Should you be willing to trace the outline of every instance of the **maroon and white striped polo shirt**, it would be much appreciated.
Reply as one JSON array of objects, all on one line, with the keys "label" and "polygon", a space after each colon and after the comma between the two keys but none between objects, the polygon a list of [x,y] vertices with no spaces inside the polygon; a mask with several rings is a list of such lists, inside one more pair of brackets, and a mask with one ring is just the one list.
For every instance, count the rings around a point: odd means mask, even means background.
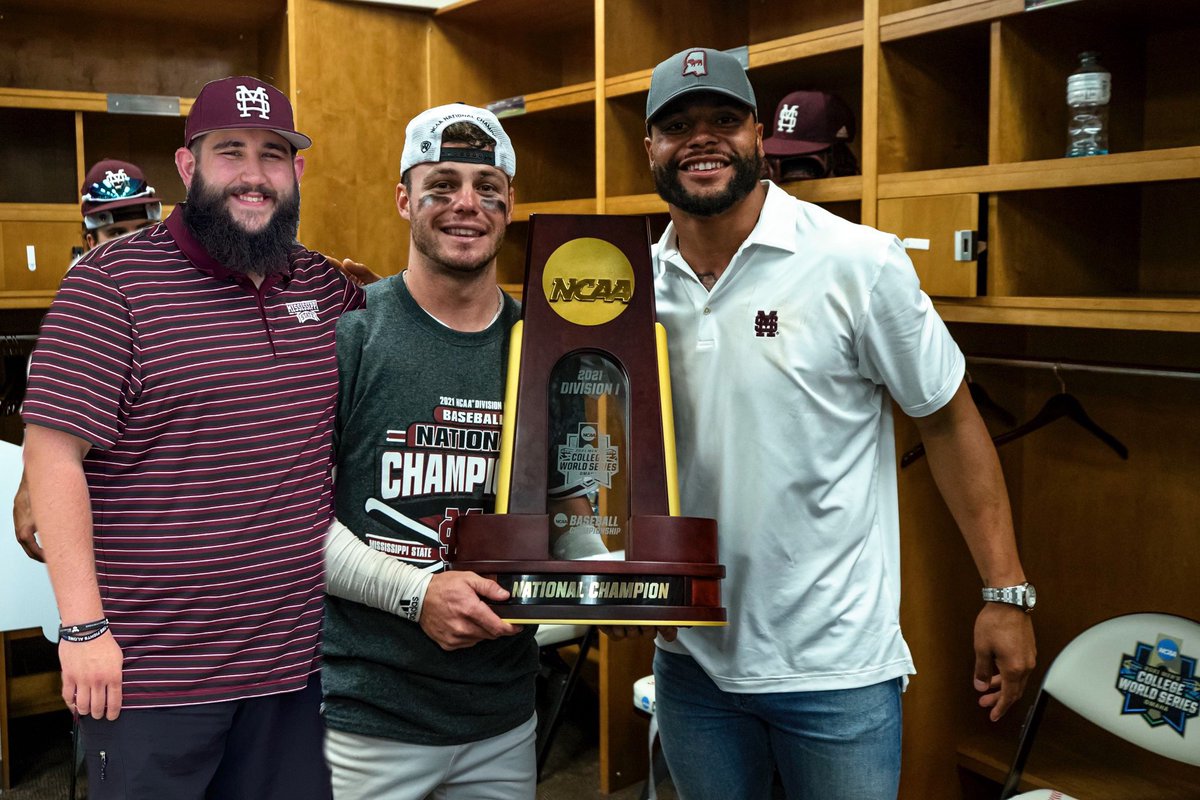
[{"label": "maroon and white striped polo shirt", "polygon": [[333,332],[340,313],[363,305],[363,294],[316,253],[297,246],[292,252],[289,277],[264,280],[261,288],[216,264],[189,234],[178,208],[166,222],[92,250],[69,271],[43,324],[32,367],[23,413],[25,422],[69,432],[93,444],[84,462],[93,511],[96,566],[104,609],[124,654],[123,703],[132,708],[224,701],[301,689],[318,665],[323,585],[323,534],[331,518],[331,435],[338,380]]}]

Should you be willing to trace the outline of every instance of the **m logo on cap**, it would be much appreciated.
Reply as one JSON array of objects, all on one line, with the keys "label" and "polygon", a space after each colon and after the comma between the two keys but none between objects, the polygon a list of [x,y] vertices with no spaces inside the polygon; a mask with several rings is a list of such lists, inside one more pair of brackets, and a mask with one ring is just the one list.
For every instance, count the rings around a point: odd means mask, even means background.
[{"label": "m logo on cap", "polygon": [[703,50],[696,50],[687,54],[684,59],[684,66],[682,74],[685,76],[690,74],[699,77],[707,75],[706,54]]},{"label": "m logo on cap", "polygon": [[798,105],[789,105],[785,104],[780,106],[778,113],[777,124],[777,130],[780,132],[792,133],[795,129],[798,118]]},{"label": "m logo on cap", "polygon": [[124,188],[128,183],[129,179],[124,169],[120,168],[115,173],[111,171],[106,171],[103,184],[118,193],[122,192]]},{"label": "m logo on cap", "polygon": [[250,117],[252,112],[257,112],[260,119],[269,119],[270,109],[270,102],[265,88],[261,87],[251,90],[243,85],[238,85],[235,95],[238,110],[243,118]]}]

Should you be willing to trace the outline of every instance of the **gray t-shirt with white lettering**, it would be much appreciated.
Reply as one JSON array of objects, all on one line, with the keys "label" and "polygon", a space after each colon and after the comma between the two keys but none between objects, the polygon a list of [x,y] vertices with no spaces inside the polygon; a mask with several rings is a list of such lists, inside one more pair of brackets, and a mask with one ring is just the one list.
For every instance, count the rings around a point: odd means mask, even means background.
[{"label": "gray t-shirt with white lettering", "polygon": [[[447,328],[419,307],[398,275],[368,287],[368,308],[344,314],[336,329],[340,385],[335,437],[337,471],[335,491],[337,517],[371,546],[426,571],[438,572],[445,568],[443,547],[450,522],[459,514],[493,512],[508,333],[519,316],[519,305],[505,294],[499,318],[483,332],[463,333]],[[327,724],[334,729],[425,745],[461,744],[505,733],[528,720],[534,711],[537,650],[531,625],[520,634],[445,652],[412,621],[341,598],[326,597],[323,678]]]}]

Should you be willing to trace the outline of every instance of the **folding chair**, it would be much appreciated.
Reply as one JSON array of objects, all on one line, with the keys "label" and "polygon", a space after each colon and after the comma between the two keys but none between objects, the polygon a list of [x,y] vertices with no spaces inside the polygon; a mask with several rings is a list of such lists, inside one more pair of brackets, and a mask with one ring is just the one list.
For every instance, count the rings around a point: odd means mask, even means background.
[{"label": "folding chair", "polygon": [[[536,767],[539,780],[555,736],[561,724],[565,705],[577,684],[580,673],[596,637],[596,630],[593,626],[579,625],[543,624],[538,627],[535,637],[540,649],[541,674],[547,679],[548,713],[543,716],[539,707],[539,714],[536,747]],[[559,648],[576,642],[579,646],[579,651],[574,663],[569,666],[558,652]]]},{"label": "folding chair", "polygon": [[1054,789],[1015,794],[1050,696],[1090,722],[1142,748],[1177,761],[1200,766],[1200,688],[1197,681],[1197,658],[1200,654],[1200,623],[1183,617],[1158,613],[1140,613],[1116,617],[1092,626],[1073,639],[1052,662],[1027,717],[1016,754],[1000,799],[1070,798]]}]

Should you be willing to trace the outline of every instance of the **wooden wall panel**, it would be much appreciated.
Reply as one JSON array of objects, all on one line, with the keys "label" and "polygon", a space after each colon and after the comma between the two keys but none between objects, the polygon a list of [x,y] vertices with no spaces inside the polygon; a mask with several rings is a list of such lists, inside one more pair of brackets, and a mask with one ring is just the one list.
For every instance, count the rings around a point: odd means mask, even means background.
[{"label": "wooden wall panel", "polygon": [[[64,23],[64,13],[44,13],[21,9],[5,11],[0,29],[0,86],[65,90],[168,95],[193,97],[206,82],[230,75],[258,73],[258,29],[252,21],[242,25],[229,25],[215,11],[206,24],[123,19],[116,27],[111,17],[103,13],[70,11],[69,23]],[[108,31],[108,36],[97,36],[97,31]]]},{"label": "wooden wall panel", "polygon": [[[610,77],[643,70],[650,70],[661,61],[684,48],[698,46],[727,49],[749,44],[747,3],[727,3],[722,0],[699,0],[687,4],[686,11],[670,0],[606,0],[605,6],[608,22],[605,46],[605,75]],[[665,26],[662,20],[671,20]]]},{"label": "wooden wall panel", "polygon": [[[901,625],[917,669],[903,698],[904,727],[901,796],[907,798],[954,798],[955,775],[950,765],[957,735],[978,711],[971,683],[973,666],[972,627],[977,610],[978,575],[965,544],[936,489],[927,462],[923,459],[900,473],[901,555]],[[897,447],[902,451],[920,441],[914,425],[897,410]]]},{"label": "wooden wall panel", "polygon": [[394,201],[405,127],[410,119],[428,106],[424,45],[428,23],[427,15],[368,5],[339,3],[328,0],[294,0],[292,10],[295,30],[296,70],[293,95],[299,129],[313,138],[314,146],[305,153],[309,163],[302,184],[303,199],[300,238],[308,246],[335,257],[350,257],[367,264],[379,274],[392,274],[403,268],[408,254],[408,229],[397,213]]}]

